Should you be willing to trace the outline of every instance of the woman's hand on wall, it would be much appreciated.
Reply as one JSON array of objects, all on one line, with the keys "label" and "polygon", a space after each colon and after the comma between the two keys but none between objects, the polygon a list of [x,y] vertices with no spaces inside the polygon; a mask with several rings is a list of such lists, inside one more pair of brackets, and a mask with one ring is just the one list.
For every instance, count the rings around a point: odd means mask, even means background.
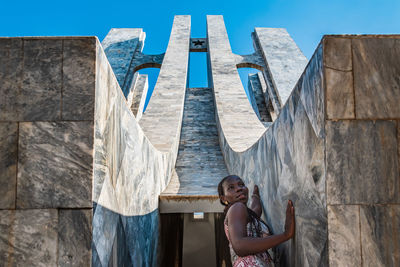
[{"label": "woman's hand on wall", "polygon": [[286,212],[285,228],[285,232],[284,233],[287,238],[287,239],[291,239],[294,235],[295,231],[295,212],[293,204],[294,203],[290,200],[288,200],[288,202]]}]

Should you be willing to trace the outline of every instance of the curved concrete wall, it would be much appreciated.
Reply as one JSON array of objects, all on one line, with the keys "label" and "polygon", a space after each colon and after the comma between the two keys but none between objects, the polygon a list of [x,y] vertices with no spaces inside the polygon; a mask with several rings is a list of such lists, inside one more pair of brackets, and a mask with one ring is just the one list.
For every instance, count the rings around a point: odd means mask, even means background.
[{"label": "curved concrete wall", "polygon": [[[313,128],[313,123],[319,128],[323,128],[318,121],[316,114],[323,113],[323,106],[316,105],[323,100],[322,57],[322,49],[319,48],[307,68],[277,119],[259,138],[255,143],[240,151],[236,150],[236,146],[227,136],[231,130],[222,123],[226,117],[235,115],[217,104],[217,117],[220,136],[220,143],[229,172],[241,176],[251,189],[255,183],[260,186],[265,217],[275,233],[283,232],[287,199],[293,199],[296,209],[296,237],[291,241],[287,242],[279,247],[277,255],[281,266],[314,266],[325,265],[327,260],[327,224],[325,202],[325,192],[324,141]],[[211,55],[211,65],[217,102],[218,86],[215,76],[220,74],[214,71],[212,57]],[[251,125],[239,133],[240,138],[254,140],[247,135],[252,129]],[[238,108],[242,103],[241,99],[231,99],[228,104]],[[210,48],[210,54],[214,53]]]},{"label": "curved concrete wall", "polygon": [[[168,181],[168,171],[171,167],[167,155],[156,150],[145,136],[128,106],[110,65],[100,45],[98,43],[96,74],[95,122],[94,159],[94,173],[93,196],[94,205],[93,226],[92,261],[93,266],[106,266],[110,263],[117,263],[124,262],[147,266],[155,265],[156,256],[153,252],[157,247],[158,215],[156,211],[158,204],[157,196],[166,185]],[[147,225],[143,229],[147,234],[141,233],[142,238],[137,238],[140,225]],[[139,225],[138,221],[143,221]]]},{"label": "curved concrete wall", "polygon": [[[395,215],[399,208],[399,166],[398,149],[399,145],[398,108],[393,102],[399,100],[398,90],[399,50],[398,36],[329,36],[324,38],[311,59],[273,124],[264,132],[259,131],[259,124],[253,121],[254,114],[249,114],[249,119],[236,115],[236,110],[247,110],[248,114],[254,110],[237,94],[234,98],[231,88],[238,92],[239,83],[235,77],[229,78],[230,84],[226,84],[227,75],[235,75],[233,62],[229,59],[232,52],[227,41],[220,41],[227,36],[222,32],[216,32],[214,23],[218,22],[218,16],[208,17],[208,25],[210,61],[209,66],[213,81],[220,143],[229,173],[242,176],[251,190],[254,184],[260,185],[265,218],[276,234],[284,230],[285,210],[287,199],[293,199],[296,210],[296,237],[277,247],[278,266],[363,266],[363,262],[369,262],[381,266],[395,266],[398,262],[398,236],[400,217]],[[233,71],[222,72],[222,65]],[[392,215],[393,221],[385,220]],[[230,138],[234,132],[237,139]],[[241,138],[240,150],[237,142]]]},{"label": "curved concrete wall", "polygon": [[186,83],[190,33],[190,23],[189,16],[176,16],[174,22],[170,40],[154,93],[146,112],[138,123],[130,108],[101,46],[98,44],[96,72],[94,175],[93,198],[95,205],[93,220],[93,266],[106,266],[110,263],[116,265],[124,264],[136,266],[157,266],[158,232],[159,219],[158,208],[158,197],[168,184],[177,156],[183,110],[184,95],[186,87]]}]

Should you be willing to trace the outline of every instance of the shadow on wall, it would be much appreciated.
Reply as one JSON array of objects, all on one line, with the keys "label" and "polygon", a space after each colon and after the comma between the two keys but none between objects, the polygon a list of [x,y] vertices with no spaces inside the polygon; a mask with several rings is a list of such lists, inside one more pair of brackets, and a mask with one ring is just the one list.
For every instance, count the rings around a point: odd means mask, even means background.
[{"label": "shadow on wall", "polygon": [[[160,216],[157,210],[145,215],[135,216],[126,216],[119,214],[93,202],[94,209],[93,224],[93,240],[97,241],[92,243],[92,266],[157,266],[158,247],[157,249]],[[156,233],[152,235],[144,234],[145,233]]]}]

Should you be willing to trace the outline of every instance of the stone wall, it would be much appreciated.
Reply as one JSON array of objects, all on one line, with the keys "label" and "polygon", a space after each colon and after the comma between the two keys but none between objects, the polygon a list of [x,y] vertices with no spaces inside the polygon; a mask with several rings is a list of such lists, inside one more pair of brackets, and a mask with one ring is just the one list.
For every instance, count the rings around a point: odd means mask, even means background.
[{"label": "stone wall", "polygon": [[328,215],[329,261],[330,266],[400,266],[400,197],[399,162],[400,137],[399,133],[400,105],[400,36],[366,36],[326,36],[323,41],[324,52],[325,94],[326,111],[325,120],[326,138],[325,142],[326,182],[327,211]]},{"label": "stone wall", "polygon": [[88,266],[91,261],[91,241],[93,162],[93,142],[96,41],[96,37],[80,37],[78,38],[0,38],[0,265],[47,266],[67,266],[71,265]]},{"label": "stone wall", "polygon": [[[215,83],[218,69],[213,67],[212,56],[210,65],[213,76],[220,141],[229,172],[243,177],[250,188],[255,184],[260,185],[265,217],[275,233],[283,232],[287,199],[293,199],[296,210],[296,235],[293,239],[279,246],[277,250],[278,266],[363,266],[370,263],[376,266],[397,266],[399,262],[399,161],[399,93],[400,83],[398,79],[400,68],[398,63],[400,47],[399,36],[328,36],[323,39],[273,125],[253,144],[243,149],[229,136],[234,129],[226,126],[234,115],[219,99],[219,95],[228,93],[221,84]],[[255,140],[243,130],[242,139]],[[236,108],[244,103],[237,99],[233,104]]]}]

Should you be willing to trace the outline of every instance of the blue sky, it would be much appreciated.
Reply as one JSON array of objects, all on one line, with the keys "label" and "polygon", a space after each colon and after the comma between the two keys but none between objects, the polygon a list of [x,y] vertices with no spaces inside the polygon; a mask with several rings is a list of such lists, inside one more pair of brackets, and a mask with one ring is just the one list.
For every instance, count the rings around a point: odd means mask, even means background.
[{"label": "blue sky", "polygon": [[[187,14],[192,15],[192,37],[205,37],[206,29],[206,14],[223,14],[233,52],[240,54],[247,54],[253,51],[250,33],[257,27],[281,27],[286,29],[306,56],[309,59],[324,34],[400,33],[400,1],[396,0],[381,1],[361,0],[318,1],[314,0],[290,1],[279,0],[247,1],[224,0],[164,1],[147,0],[135,1],[87,1],[83,0],[55,1],[2,1],[2,8],[0,12],[0,36],[98,36],[101,41],[111,28],[143,28],[147,35],[144,52],[148,54],[155,54],[164,52],[167,46],[174,15]],[[205,57],[199,54],[193,57],[191,61],[190,86],[205,86]],[[149,82],[154,85],[154,80]]]}]

